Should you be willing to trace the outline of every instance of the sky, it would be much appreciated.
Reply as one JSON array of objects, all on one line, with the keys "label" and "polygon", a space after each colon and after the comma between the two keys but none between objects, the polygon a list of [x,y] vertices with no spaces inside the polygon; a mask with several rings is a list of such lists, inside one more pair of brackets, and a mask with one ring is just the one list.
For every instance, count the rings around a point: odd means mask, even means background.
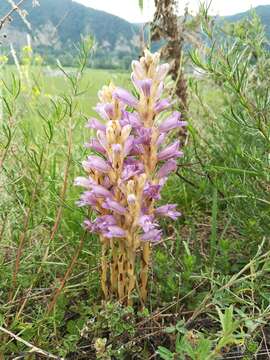
[{"label": "sky", "polygon": [[[143,14],[140,10],[138,4],[139,0],[72,0],[96,9],[105,11],[123,18],[131,22],[138,22],[136,23],[145,22],[151,20],[154,12],[154,0],[144,0],[144,9]],[[270,0],[212,0],[211,13],[217,15],[230,15],[248,10],[252,7],[255,7],[259,5],[270,5]],[[200,1],[201,0],[180,0],[179,14],[181,14],[186,3],[189,3],[189,8],[193,11],[197,11]]]}]

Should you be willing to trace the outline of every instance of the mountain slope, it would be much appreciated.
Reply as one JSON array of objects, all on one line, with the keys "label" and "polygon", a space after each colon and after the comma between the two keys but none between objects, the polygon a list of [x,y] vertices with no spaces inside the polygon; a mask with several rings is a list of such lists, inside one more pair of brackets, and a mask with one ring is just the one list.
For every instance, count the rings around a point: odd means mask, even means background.
[{"label": "mountain slope", "polygon": [[[72,60],[74,53],[74,43],[78,43],[82,35],[92,34],[98,44],[96,57],[100,58],[100,66],[104,61],[108,65],[116,65],[120,58],[124,61],[128,62],[127,57],[129,58],[137,54],[139,43],[139,30],[138,26],[132,24],[116,16],[100,11],[89,8],[70,0],[40,0],[40,6],[32,8],[30,1],[26,2],[24,8],[29,14],[27,18],[32,27],[32,34],[35,45],[42,54],[47,56],[51,54],[60,56],[64,62],[68,62]],[[6,29],[8,37],[7,41],[10,39],[20,46],[25,39],[25,35],[29,30],[16,13],[12,22]],[[0,9],[0,17],[7,12],[10,6],[6,3]],[[18,31],[22,34],[18,37]]]},{"label": "mountain slope", "polygon": [[[258,6],[255,8],[254,9],[260,18],[262,22],[262,24],[265,26],[265,30],[268,37],[270,38],[270,5],[260,5],[262,6]],[[232,23],[235,22],[242,20],[245,16],[246,17],[250,15],[250,11],[246,11],[248,12],[244,12],[240,13],[230,16],[223,17],[224,20]]]},{"label": "mountain slope", "polygon": [[[31,24],[32,28],[31,33],[35,49],[45,57],[48,62],[54,62],[57,57],[66,65],[72,65],[74,61],[74,45],[80,41],[81,36],[90,34],[94,36],[97,44],[95,53],[93,57],[93,65],[97,67],[110,68],[116,67],[124,68],[128,67],[132,59],[137,57],[139,53],[140,37],[141,25],[132,24],[116,16],[84,6],[71,0],[40,0],[40,6],[32,8],[32,0],[27,0],[24,7],[29,14],[27,18]],[[26,44],[26,35],[29,31],[26,26],[16,13],[12,22],[4,29],[7,33],[6,44],[10,41],[19,48]],[[267,33],[270,38],[270,5],[258,6],[255,10],[261,18]],[[223,17],[221,21],[235,22],[242,19],[250,13],[245,12],[231,16]],[[0,0],[1,4],[0,9],[0,19],[10,9],[10,5],[4,0]]]}]

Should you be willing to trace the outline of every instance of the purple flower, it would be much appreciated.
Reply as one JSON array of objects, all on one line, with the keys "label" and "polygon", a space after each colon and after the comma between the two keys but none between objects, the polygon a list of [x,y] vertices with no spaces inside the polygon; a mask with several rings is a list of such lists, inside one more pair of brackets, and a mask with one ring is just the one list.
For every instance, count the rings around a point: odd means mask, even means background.
[{"label": "purple flower", "polygon": [[145,188],[144,189],[143,193],[147,198],[152,199],[158,200],[160,199],[160,195],[161,185],[153,185],[147,184]]},{"label": "purple flower", "polygon": [[134,140],[134,136],[129,136],[124,145],[124,156],[128,156],[132,150],[133,148]]},{"label": "purple flower", "polygon": [[112,104],[104,104],[104,110],[110,120],[111,119],[114,117],[114,105]]},{"label": "purple flower", "polygon": [[145,233],[152,230],[159,226],[158,225],[155,221],[154,223],[154,216],[152,215],[141,215],[138,222],[141,227]]},{"label": "purple flower", "polygon": [[127,212],[126,208],[122,206],[122,205],[115,201],[110,199],[107,199],[103,202],[102,207],[105,209],[107,209],[121,215],[123,215]]},{"label": "purple flower", "polygon": [[131,125],[132,127],[132,128],[136,129],[142,126],[142,124],[137,113],[130,113],[126,111],[123,111],[123,116],[121,120],[120,121],[121,126],[123,127],[126,125]]},{"label": "purple flower", "polygon": [[181,213],[177,211],[176,210],[176,204],[168,204],[166,205],[161,206],[157,208],[156,207],[155,213],[160,216],[165,216],[169,217],[174,220],[178,219],[176,218],[182,215],[181,214]]},{"label": "purple flower", "polygon": [[97,131],[97,137],[99,142],[104,149],[108,148],[107,147],[107,140],[106,135],[105,133],[101,131]]},{"label": "purple flower", "polygon": [[150,97],[152,84],[152,80],[150,79],[138,80],[134,77],[132,77],[132,80],[134,84],[137,88],[137,89],[142,91],[145,97]]},{"label": "purple flower", "polygon": [[101,185],[106,188],[112,187],[111,186],[110,178],[107,176],[105,176]]},{"label": "purple flower", "polygon": [[87,230],[92,233],[92,232],[96,232],[95,229],[94,223],[87,219],[88,220],[85,220],[83,224],[86,230]]},{"label": "purple flower", "polygon": [[161,133],[157,140],[156,145],[158,147],[163,143],[166,137],[166,133],[162,133],[162,135]]},{"label": "purple flower", "polygon": [[100,103],[98,103],[94,109],[104,120],[110,120],[110,117],[108,115],[108,108],[106,108],[106,104]]},{"label": "purple flower", "polygon": [[167,160],[171,158],[176,158],[184,155],[183,154],[180,150],[179,152],[179,146],[180,144],[178,140],[177,141],[169,145],[169,146],[162,150],[158,153],[158,160]]},{"label": "purple flower", "polygon": [[89,148],[102,154],[106,154],[106,150],[105,149],[101,144],[98,139],[94,138],[92,139],[87,143],[85,145],[86,148]]},{"label": "purple flower", "polygon": [[137,161],[133,164],[124,164],[124,167],[122,173],[122,181],[126,181],[130,179],[130,178],[134,176],[138,176],[138,175],[143,173],[144,172],[144,168],[143,164]]},{"label": "purple flower", "polygon": [[93,185],[91,191],[92,194],[97,198],[103,197],[104,198],[110,198],[112,197],[112,193],[104,187],[100,185]]},{"label": "purple flower", "polygon": [[90,191],[85,191],[81,196],[77,204],[79,207],[88,206],[96,206],[98,202],[97,203],[97,199],[94,194]]},{"label": "purple flower", "polygon": [[102,233],[107,232],[109,227],[112,226],[116,225],[116,219],[111,215],[105,215],[99,217],[92,222],[89,220],[85,220],[84,223],[86,229],[90,232],[98,233]]},{"label": "purple flower", "polygon": [[153,229],[145,233],[141,236],[141,240],[144,241],[149,241],[155,243],[159,242],[161,239],[162,234],[162,230],[157,229]]},{"label": "purple flower", "polygon": [[96,184],[96,183],[93,179],[89,177],[90,178],[81,177],[77,177],[74,181],[74,185],[76,186],[80,186],[88,189],[92,187],[92,186]]},{"label": "purple flower", "polygon": [[175,111],[159,126],[159,131],[162,132],[167,132],[175,128],[177,128],[182,127],[187,125],[187,122],[183,121],[179,121],[181,115],[179,112]]},{"label": "purple flower", "polygon": [[87,160],[82,162],[83,166],[86,171],[92,170],[96,170],[101,172],[103,173],[107,173],[109,172],[111,168],[108,163],[103,159],[97,156],[89,156]]},{"label": "purple flower", "polygon": [[108,228],[103,233],[104,236],[110,238],[122,238],[126,236],[126,231],[120,227],[115,225],[111,225],[113,226],[108,226]]},{"label": "purple flower", "polygon": [[129,105],[130,106],[136,108],[138,104],[138,100],[131,94],[127,91],[121,88],[117,88],[114,92],[112,96],[125,104]]},{"label": "purple flower", "polygon": [[135,144],[137,144],[150,145],[152,133],[152,129],[150,128],[140,127],[142,128],[138,128],[137,131],[138,138],[135,139]]},{"label": "purple flower", "polygon": [[163,99],[159,101],[155,104],[154,111],[157,113],[159,113],[166,109],[170,107],[171,105],[168,99]]},{"label": "purple flower", "polygon": [[101,230],[105,229],[106,228],[110,225],[116,225],[116,220],[113,215],[103,215],[105,216],[101,216],[96,219],[96,223]]},{"label": "purple flower", "polygon": [[122,145],[120,144],[112,144],[112,148],[113,152],[117,154],[117,153],[121,153],[122,149]]},{"label": "purple flower", "polygon": [[98,120],[94,118],[90,118],[92,119],[89,119],[87,124],[86,125],[87,128],[89,128],[97,130],[104,131],[106,130],[106,126],[98,121]]},{"label": "purple flower", "polygon": [[169,160],[163,164],[157,173],[157,177],[159,178],[163,178],[170,174],[172,172],[176,170],[177,168],[177,162],[175,160],[171,159]]}]

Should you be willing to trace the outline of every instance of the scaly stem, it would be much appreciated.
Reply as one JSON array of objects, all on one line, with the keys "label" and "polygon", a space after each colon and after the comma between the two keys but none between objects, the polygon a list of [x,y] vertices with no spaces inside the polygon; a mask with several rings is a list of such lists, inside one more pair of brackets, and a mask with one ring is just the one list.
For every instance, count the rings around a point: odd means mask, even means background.
[{"label": "scaly stem", "polygon": [[108,268],[109,268],[108,263],[109,241],[105,239],[105,238],[101,236],[102,249],[101,266],[101,286],[104,296],[105,300],[107,300],[109,296],[109,290],[107,282]]},{"label": "scaly stem", "polygon": [[140,296],[143,303],[144,304],[146,303],[147,295],[148,272],[148,271],[150,264],[151,250],[150,243],[148,242],[146,242],[143,246],[141,258],[141,269],[140,278],[141,282],[140,291]]},{"label": "scaly stem", "polygon": [[135,262],[136,250],[133,248],[129,248],[128,251],[127,273],[128,277],[128,282],[129,280],[128,287],[127,299],[129,307],[130,306],[134,306],[133,305],[132,293],[135,287],[136,282],[135,269]]},{"label": "scaly stem", "polygon": [[125,302],[126,292],[126,276],[125,265],[126,261],[125,246],[123,242],[124,241],[120,241],[119,247],[118,264],[118,295],[120,302],[124,303]]},{"label": "scaly stem", "polygon": [[111,258],[110,271],[110,275],[111,289],[112,293],[117,294],[118,288],[118,261],[117,250],[116,241],[113,239],[112,238],[110,242],[111,250]]}]

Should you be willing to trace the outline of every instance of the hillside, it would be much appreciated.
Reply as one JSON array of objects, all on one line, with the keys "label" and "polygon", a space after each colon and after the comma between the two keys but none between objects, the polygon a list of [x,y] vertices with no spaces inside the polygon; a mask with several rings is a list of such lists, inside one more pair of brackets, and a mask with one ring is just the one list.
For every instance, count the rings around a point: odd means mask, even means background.
[{"label": "hillside", "polygon": [[[73,59],[74,49],[74,45],[80,41],[81,35],[93,34],[98,46],[94,60],[99,67],[105,67],[124,66],[129,63],[132,57],[137,55],[139,43],[139,27],[128,22],[118,17],[105,12],[86,7],[70,0],[40,0],[40,6],[32,8],[31,1],[28,0],[24,8],[29,14],[27,18],[31,24],[34,44],[40,53],[50,59],[56,56],[61,58],[64,63],[71,63]],[[5,30],[8,36],[7,41],[12,40],[18,47],[25,43],[28,30],[26,26],[16,13],[12,22]],[[9,8],[8,2],[0,7],[0,16],[6,13]]]},{"label": "hillside", "polygon": [[[57,57],[66,65],[72,65],[74,61],[74,45],[80,41],[81,35],[92,34],[97,42],[96,50],[92,60],[93,66],[103,68],[127,68],[132,58],[137,57],[139,53],[140,35],[141,25],[136,24],[132,24],[119,17],[81,5],[71,0],[40,0],[40,6],[32,8],[32,1],[27,0],[24,7],[29,14],[27,18],[31,24],[32,28],[32,34],[34,46],[41,55],[46,58],[47,62],[54,62]],[[17,48],[19,48],[26,44],[26,36],[29,31],[17,14],[15,14],[13,21],[5,30],[7,34],[6,42],[12,41]],[[266,28],[266,32],[270,37],[270,5],[258,6],[256,10]],[[223,17],[222,19],[229,22],[235,22],[248,15],[248,11],[231,16]],[[7,12],[10,6],[6,1],[0,6],[0,17]]]}]

